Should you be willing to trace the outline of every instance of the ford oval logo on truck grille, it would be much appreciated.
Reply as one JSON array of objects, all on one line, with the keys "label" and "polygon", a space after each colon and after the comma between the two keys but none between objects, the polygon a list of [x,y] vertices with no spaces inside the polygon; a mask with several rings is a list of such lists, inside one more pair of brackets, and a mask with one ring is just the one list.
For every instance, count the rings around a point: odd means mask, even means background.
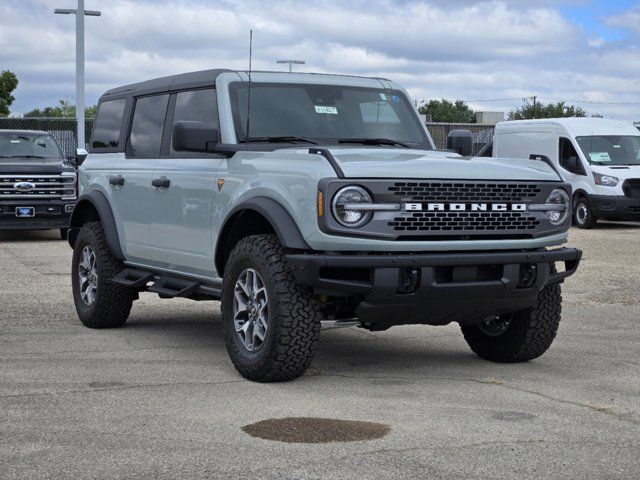
[{"label": "ford oval logo on truck grille", "polygon": [[15,184],[14,184],[13,188],[18,191],[23,192],[28,192],[32,191],[36,189],[36,185],[34,183],[28,182],[20,182]]}]

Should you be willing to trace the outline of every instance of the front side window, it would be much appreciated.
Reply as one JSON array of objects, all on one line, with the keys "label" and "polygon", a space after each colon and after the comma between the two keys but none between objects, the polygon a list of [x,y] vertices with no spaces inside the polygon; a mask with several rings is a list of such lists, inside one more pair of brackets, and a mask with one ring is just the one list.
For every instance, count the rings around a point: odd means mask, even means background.
[{"label": "front side window", "polygon": [[130,136],[130,148],[132,156],[152,157],[156,157],[160,155],[163,131],[169,96],[166,94],[139,98],[136,101]]},{"label": "front side window", "polygon": [[[188,91],[177,93],[173,120],[172,131],[177,122],[186,121],[197,121],[203,123],[206,127],[218,130],[219,126],[216,93],[214,89],[204,89],[200,90]],[[173,142],[171,142],[170,150],[172,154],[182,154],[185,152],[175,152],[173,149]],[[188,154],[190,157],[194,154]]]},{"label": "front side window", "polygon": [[62,154],[55,140],[48,134],[27,133],[23,132],[4,132],[0,131],[0,161],[4,158],[61,158]]},{"label": "front side window", "polygon": [[611,135],[613,136],[589,136],[577,137],[577,141],[585,156],[591,163],[605,165],[640,165],[640,136],[629,135],[623,136]]},{"label": "front side window", "polygon": [[119,99],[110,101],[102,102],[99,107],[92,136],[92,147],[96,149],[118,148],[123,117],[126,104],[126,99]]},{"label": "front side window", "polygon": [[[408,99],[402,91],[337,85],[254,83],[251,89],[250,124],[249,140],[267,137],[300,137],[314,140],[320,143],[339,143],[343,141],[362,139],[388,139],[407,144],[414,147],[431,148],[427,137]],[[230,88],[231,100],[237,137],[240,142],[246,140],[248,85],[244,83],[231,83]]]},{"label": "front side window", "polygon": [[567,138],[560,138],[559,143],[559,162],[562,168],[572,173],[579,175],[585,175],[585,172],[576,150],[571,141]]}]

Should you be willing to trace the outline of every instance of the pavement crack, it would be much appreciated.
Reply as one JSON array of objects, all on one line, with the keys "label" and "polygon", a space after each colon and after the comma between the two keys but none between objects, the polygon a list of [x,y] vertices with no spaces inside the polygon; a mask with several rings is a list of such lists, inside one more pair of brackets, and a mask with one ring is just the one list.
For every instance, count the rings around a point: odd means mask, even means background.
[{"label": "pavement crack", "polygon": [[488,378],[482,379],[466,377],[414,377],[392,376],[357,376],[342,374],[318,372],[316,375],[321,376],[334,377],[350,379],[360,379],[379,380],[383,379],[392,380],[403,380],[405,381],[418,380],[451,381],[468,382],[479,384],[490,385],[536,396],[552,402],[558,403],[590,410],[590,411],[605,414],[611,416],[621,421],[635,425],[640,425],[640,419],[624,414],[617,412],[611,407],[600,405],[594,403],[574,401],[555,397],[538,391],[507,384],[505,381],[493,378]]},{"label": "pavement crack", "polygon": [[239,383],[245,382],[240,378],[239,380],[232,380],[208,382],[168,382],[148,384],[139,383],[139,384],[122,385],[103,387],[53,392],[35,392],[20,394],[10,394],[0,395],[0,399],[5,398],[23,398],[45,396],[49,396],[54,397],[59,396],[81,394],[88,394],[100,392],[151,388],[155,388],[179,386],[197,386],[220,385]]}]

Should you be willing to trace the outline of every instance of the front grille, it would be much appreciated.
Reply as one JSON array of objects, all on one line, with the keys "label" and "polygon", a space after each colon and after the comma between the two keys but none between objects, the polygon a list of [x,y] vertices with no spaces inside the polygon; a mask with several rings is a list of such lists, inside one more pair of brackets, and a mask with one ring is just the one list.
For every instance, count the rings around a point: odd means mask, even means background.
[{"label": "front grille", "polygon": [[640,179],[627,179],[623,184],[623,191],[626,197],[635,198],[640,198]]},{"label": "front grille", "polygon": [[534,230],[540,225],[540,221],[534,216],[525,212],[515,212],[508,211],[504,212],[417,212],[401,216],[397,216],[387,224],[398,232],[455,232],[460,231],[471,232],[522,231]]},{"label": "front grille", "polygon": [[73,173],[62,173],[64,174],[38,175],[0,175],[0,200],[7,200],[40,199],[45,200],[71,200],[76,198],[76,175]]},{"label": "front grille", "polygon": [[398,182],[387,188],[397,197],[418,202],[422,201],[463,202],[473,201],[478,202],[519,202],[532,199],[539,195],[541,191],[540,187],[535,184],[463,183],[453,182]]}]

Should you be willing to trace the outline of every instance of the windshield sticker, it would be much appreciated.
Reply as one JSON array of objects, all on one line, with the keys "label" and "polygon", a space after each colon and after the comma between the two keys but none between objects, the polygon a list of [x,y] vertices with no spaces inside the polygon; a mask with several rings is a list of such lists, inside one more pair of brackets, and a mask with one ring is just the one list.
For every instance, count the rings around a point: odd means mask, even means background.
[{"label": "windshield sticker", "polygon": [[380,98],[384,101],[387,101],[387,97],[386,94],[381,92],[380,94]]},{"label": "windshield sticker", "polygon": [[392,99],[395,103],[399,103],[400,101],[400,100],[399,96],[395,95],[393,97],[392,95]]},{"label": "windshield sticker", "polygon": [[591,161],[600,162],[609,162],[612,160],[611,159],[608,152],[591,152],[589,153],[590,159]]},{"label": "windshield sticker", "polygon": [[338,111],[336,107],[328,106],[320,106],[316,105],[315,108],[315,112],[319,114],[332,114],[337,115]]},{"label": "windshield sticker", "polygon": [[14,144],[18,144],[22,142],[19,140],[11,140],[10,143]]}]

